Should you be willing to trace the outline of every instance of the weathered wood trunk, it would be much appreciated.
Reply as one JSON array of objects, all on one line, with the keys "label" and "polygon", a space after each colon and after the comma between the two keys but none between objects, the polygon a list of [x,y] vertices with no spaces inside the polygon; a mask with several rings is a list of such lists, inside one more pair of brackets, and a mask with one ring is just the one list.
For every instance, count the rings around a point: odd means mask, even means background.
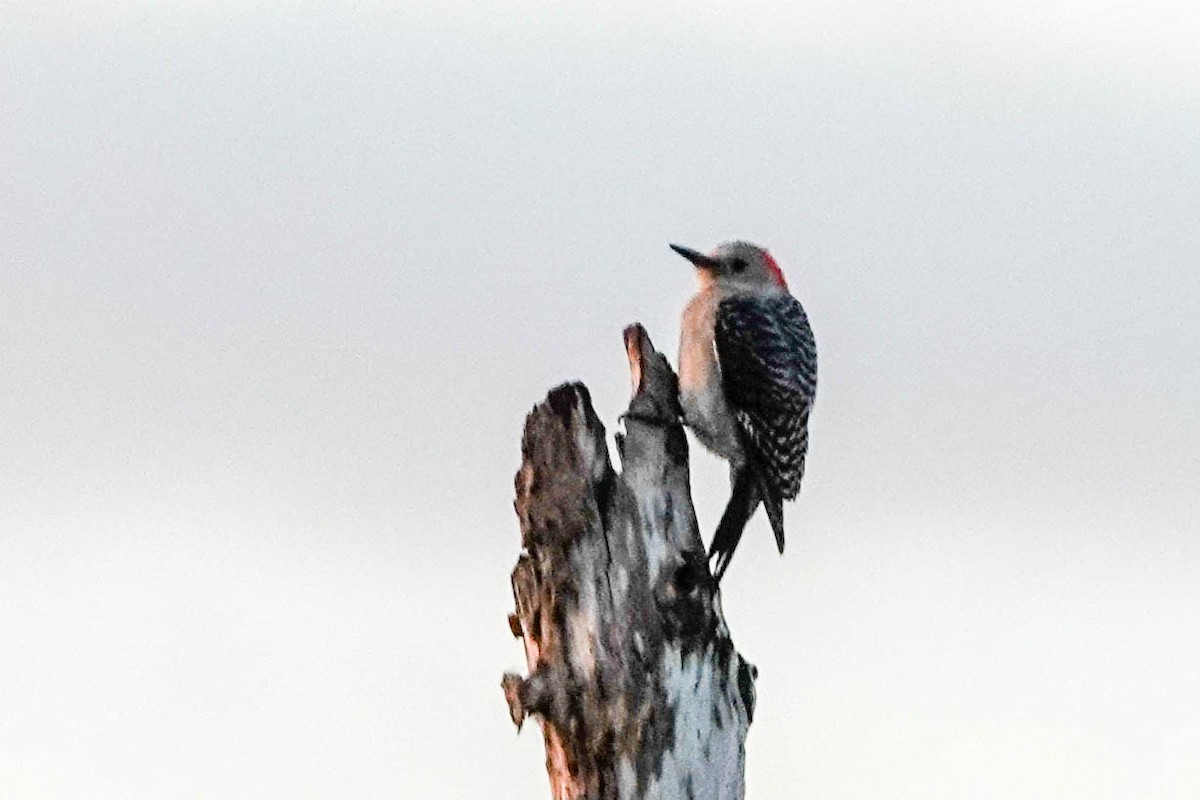
[{"label": "weathered wood trunk", "polygon": [[709,571],[690,496],[687,440],[679,420],[676,376],[639,325],[624,331],[634,392],[625,419],[626,434],[617,440],[623,468],[618,475],[610,464],[604,431],[583,384],[568,384],[555,389],[527,417],[522,444],[523,463],[516,477],[516,504],[524,549],[511,576],[517,609],[509,619],[514,633],[523,639],[530,676],[504,675],[503,685],[514,723],[536,714],[543,727],[552,798],[741,800],[744,794],[744,741],[753,715],[755,669],[736,652],[721,612],[718,590]]}]

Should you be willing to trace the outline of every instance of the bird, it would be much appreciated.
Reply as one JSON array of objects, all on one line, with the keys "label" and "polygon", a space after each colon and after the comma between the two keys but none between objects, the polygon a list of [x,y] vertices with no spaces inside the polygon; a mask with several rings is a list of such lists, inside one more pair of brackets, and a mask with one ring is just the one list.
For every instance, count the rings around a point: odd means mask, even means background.
[{"label": "bird", "polygon": [[719,583],[729,565],[746,525],[760,504],[764,505],[781,556],[784,549],[783,500],[794,500],[799,491],[808,449],[808,424],[816,393],[817,359],[815,339],[805,310],[789,290],[783,272],[767,249],[745,241],[722,242],[709,254],[671,243],[670,248],[694,265],[699,288],[682,314],[679,356],[679,395],[684,421],[702,445],[729,463],[732,492],[709,548],[708,558],[715,559],[713,577]]}]

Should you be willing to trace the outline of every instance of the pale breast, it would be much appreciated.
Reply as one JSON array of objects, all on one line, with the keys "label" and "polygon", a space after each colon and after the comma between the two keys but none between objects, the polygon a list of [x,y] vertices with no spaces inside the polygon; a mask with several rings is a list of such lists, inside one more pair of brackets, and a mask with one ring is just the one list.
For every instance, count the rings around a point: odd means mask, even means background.
[{"label": "pale breast", "polygon": [[701,291],[690,301],[683,314],[679,362],[680,401],[686,423],[706,447],[735,464],[740,464],[744,457],[738,427],[725,399],[713,338],[715,316],[721,296],[714,286]]}]

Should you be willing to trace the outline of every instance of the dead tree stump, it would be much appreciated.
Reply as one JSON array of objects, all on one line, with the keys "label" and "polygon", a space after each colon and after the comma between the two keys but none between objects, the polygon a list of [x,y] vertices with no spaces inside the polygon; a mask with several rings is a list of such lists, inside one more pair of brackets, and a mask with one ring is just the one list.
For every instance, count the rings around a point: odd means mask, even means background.
[{"label": "dead tree stump", "polygon": [[623,467],[618,475],[610,464],[604,430],[582,383],[556,387],[526,418],[522,445],[523,463],[516,477],[516,505],[524,549],[511,576],[517,610],[509,619],[514,635],[524,639],[529,677],[506,673],[502,683],[513,720],[519,728],[527,716],[536,715],[543,728],[552,796],[555,800],[661,798],[688,800],[741,800],[744,795],[744,742],[753,715],[755,669],[736,652],[722,616],[719,591],[711,576],[690,497],[687,440],[680,424],[676,375],[638,324],[624,332],[634,394],[624,417],[626,433],[616,439]]}]

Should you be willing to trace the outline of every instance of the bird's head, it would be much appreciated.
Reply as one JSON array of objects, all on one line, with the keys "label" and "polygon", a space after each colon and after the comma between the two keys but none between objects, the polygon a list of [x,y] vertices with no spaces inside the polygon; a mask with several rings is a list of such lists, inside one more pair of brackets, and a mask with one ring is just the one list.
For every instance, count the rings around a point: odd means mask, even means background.
[{"label": "bird's head", "polygon": [[673,244],[669,245],[673,250],[691,262],[697,269],[698,277],[702,284],[716,284],[749,288],[773,288],[787,290],[787,284],[782,272],[775,260],[766,249],[745,241],[731,241],[720,244],[708,256],[693,249]]}]

